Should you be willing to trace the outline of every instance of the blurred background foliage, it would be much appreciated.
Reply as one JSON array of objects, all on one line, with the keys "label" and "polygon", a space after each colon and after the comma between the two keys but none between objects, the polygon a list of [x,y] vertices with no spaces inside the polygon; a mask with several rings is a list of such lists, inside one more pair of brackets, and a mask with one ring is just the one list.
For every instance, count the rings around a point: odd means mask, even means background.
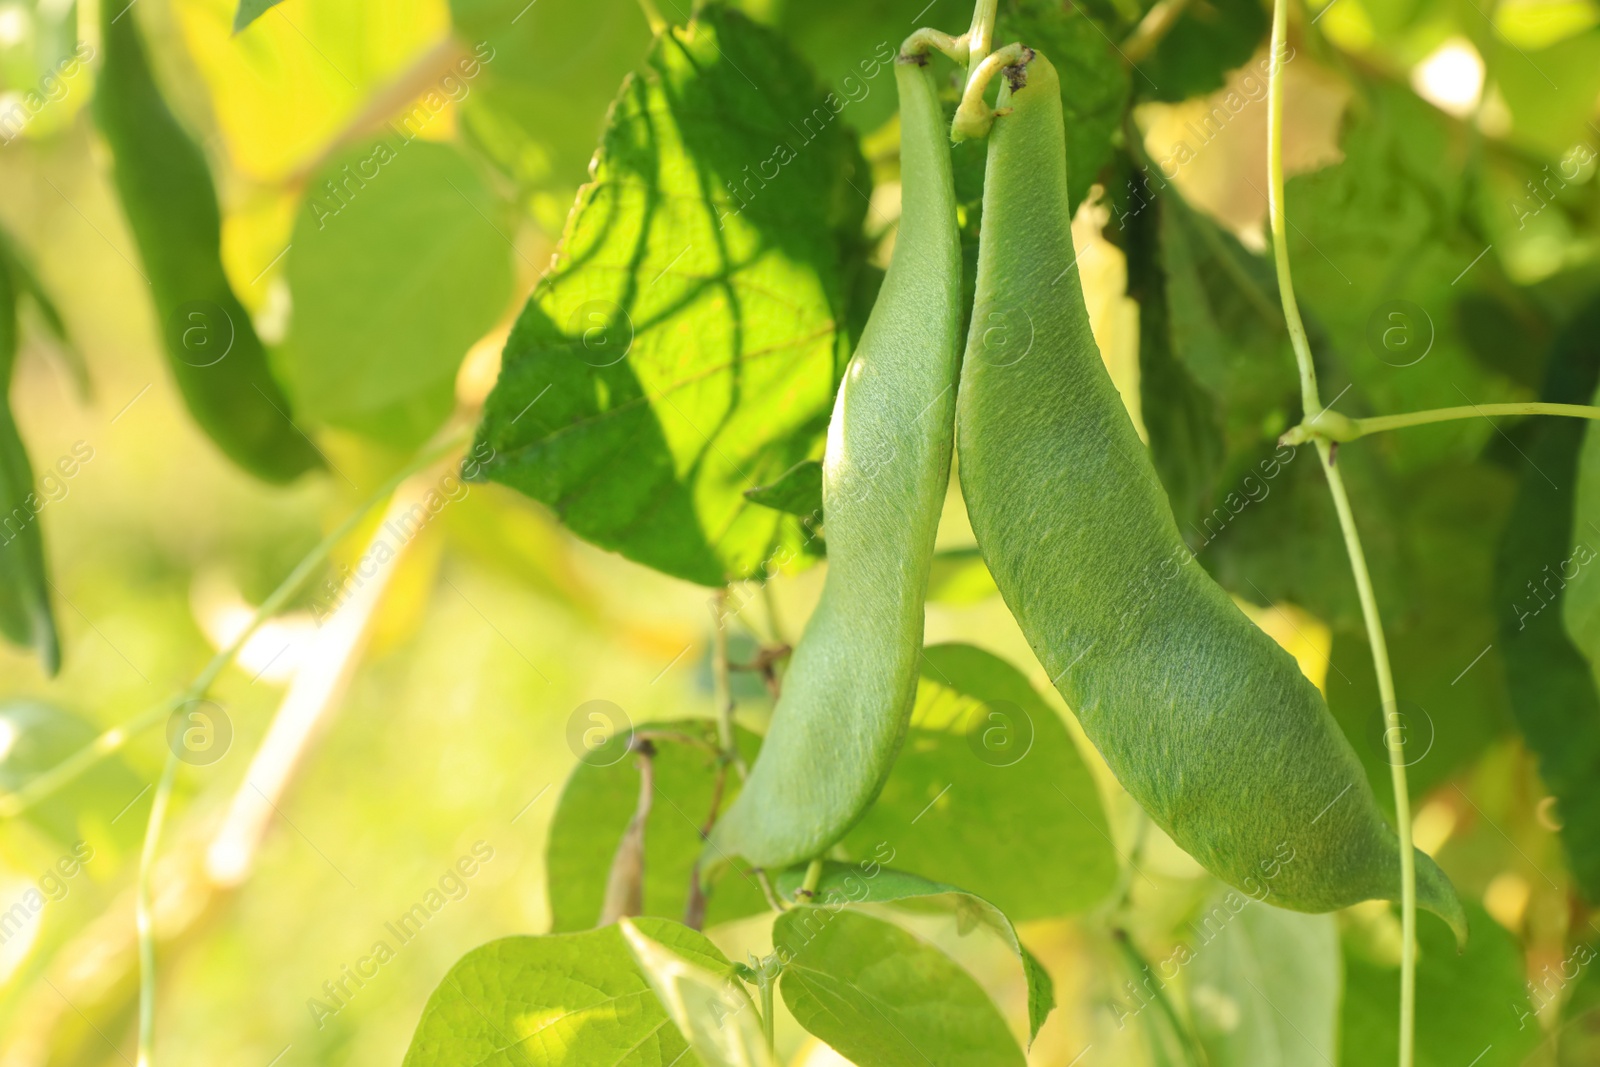
[{"label": "blurred background foliage", "polygon": [[[304,554],[426,442],[487,414],[488,480],[467,485],[434,467],[367,519],[290,609],[253,636],[211,693],[233,734],[219,760],[184,768],[156,886],[162,966],[157,1043],[163,1063],[394,1064],[402,1056],[426,998],[455,959],[490,937],[587,927],[638,785],[632,760],[578,766],[589,701],[608,701],[638,725],[711,716],[716,636],[708,586],[733,577],[728,659],[743,664],[795,636],[821,586],[801,476],[774,511],[743,496],[819,456],[828,400],[892,245],[898,206],[895,103],[882,60],[918,24],[959,32],[970,13],[952,0],[743,0],[756,23],[687,83],[739,120],[710,138],[680,114],[680,157],[738,183],[733,161],[767,159],[772,123],[829,107],[827,144],[729,230],[750,258],[681,266],[743,292],[775,279],[814,302],[762,327],[816,342],[791,378],[739,391],[740,319],[691,286],[626,328],[627,363],[591,362],[557,381],[510,373],[484,409],[501,364],[544,368],[586,334],[585,300],[617,305],[616,278],[671,279],[682,232],[603,197],[607,175],[682,182],[626,155],[644,149],[607,110],[651,50],[651,29],[635,0],[292,0],[237,9],[233,0],[141,0],[116,16],[137,20],[166,102],[201,147],[218,190],[223,267],[325,472],[273,489],[232,466],[198,429],[164,364],[160,322],[91,111],[104,34],[92,3],[0,0],[0,212],[17,312],[10,400],[37,486],[24,525],[42,533],[62,668],[20,648],[0,647],[0,788],[9,791],[185,686]],[[1327,395],[1352,416],[1536,397],[1585,403],[1600,372],[1600,195],[1600,5],[1591,0],[1311,0],[1291,25],[1285,145],[1292,252]],[[1594,544],[1580,428],[1479,420],[1386,435],[1341,449],[1385,611],[1412,753],[1417,836],[1474,904],[1474,941],[1459,960],[1423,920],[1419,1064],[1589,1064],[1600,1045],[1592,902],[1600,899],[1600,709],[1582,584],[1561,604],[1578,544]],[[1062,70],[1081,277],[1101,349],[1201,560],[1317,680],[1389,805],[1378,702],[1348,567],[1313,453],[1279,453],[1274,439],[1298,419],[1294,368],[1265,249],[1265,10],[1257,0],[1004,0],[1000,36],[1040,46]],[[995,594],[952,493],[928,613],[928,643],[964,642],[1005,660],[923,683],[912,742],[881,804],[844,848],[855,859],[896,838],[904,865],[994,899],[1053,976],[1058,1006],[1029,1057],[1036,1064],[1316,1062],[1369,1063],[1392,1054],[1399,926],[1386,904],[1310,919],[1257,909],[1210,945],[1217,884],[1143,820],[1078,734]],[[135,983],[131,885],[166,738],[158,725],[47,802],[0,824],[0,1064],[89,1065],[131,1060]],[[941,794],[939,784],[994,770],[964,762],[960,708],[998,692],[1035,711],[1038,751],[1006,776]],[[901,919],[976,974],[1020,1034],[1027,992],[1011,951],[923,915]],[[465,856],[477,870],[374,977],[326,992]],[[693,833],[658,804],[648,908],[677,915]],[[554,254],[576,197],[571,238],[605,264],[613,237],[646,250],[621,276]],[[982,153],[956,151],[965,232],[976,252]],[[768,923],[745,918],[710,930],[731,959],[770,947]],[[759,671],[733,672],[741,721],[759,733],[771,701]],[[661,771],[665,795],[708,804],[704,769],[687,757]],[[1207,952],[1154,1002],[1147,973],[1201,940]],[[797,1063],[837,1062],[785,1016],[780,1046]],[[1296,990],[1293,1035],[1250,988]],[[642,509],[628,494],[644,478],[673,491],[673,509]],[[613,414],[645,410],[661,429],[646,441]],[[602,139],[610,148],[599,188],[578,193]],[[384,541],[414,502],[437,516]],[[601,427],[573,446],[562,427],[587,419]],[[737,896],[719,903],[728,919],[762,907]],[[740,522],[738,552],[707,532]],[[668,22],[688,21],[687,0],[663,0]],[[568,512],[573,484],[600,503]]]}]

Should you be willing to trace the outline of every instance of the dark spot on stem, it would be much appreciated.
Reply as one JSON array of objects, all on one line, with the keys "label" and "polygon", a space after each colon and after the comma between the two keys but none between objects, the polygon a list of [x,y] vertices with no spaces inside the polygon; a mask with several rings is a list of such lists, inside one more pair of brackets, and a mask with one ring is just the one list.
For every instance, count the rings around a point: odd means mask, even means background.
[{"label": "dark spot on stem", "polygon": [[1003,73],[1012,92],[1018,91],[1027,84],[1027,66],[1035,57],[1036,53],[1031,48],[1023,47],[1020,59],[1017,63],[1004,68]]},{"label": "dark spot on stem", "polygon": [[1336,461],[1339,447],[1339,442],[1332,442],[1329,447],[1328,460],[1328,465],[1330,468],[1334,466]]},{"label": "dark spot on stem", "polygon": [[899,63],[920,66],[926,66],[929,58],[926,53],[915,53],[911,54],[898,54],[896,61]]}]

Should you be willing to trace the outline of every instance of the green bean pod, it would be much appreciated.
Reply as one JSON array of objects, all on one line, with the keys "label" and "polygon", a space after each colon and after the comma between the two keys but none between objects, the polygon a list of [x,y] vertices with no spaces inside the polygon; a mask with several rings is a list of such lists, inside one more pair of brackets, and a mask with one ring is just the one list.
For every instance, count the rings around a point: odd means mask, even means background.
[{"label": "green bean pod", "polygon": [[[1255,897],[1299,911],[1328,911],[1372,898],[1399,899],[1401,881],[1397,837],[1383,817],[1353,749],[1292,657],[1249,620],[1185,547],[1156,472],[1102,363],[1089,323],[1078,277],[1068,206],[1063,120],[1056,72],[1046,59],[1024,49],[1021,64],[1006,69],[988,149],[975,303],[958,400],[958,457],[962,488],[982,556],[1036,655],[1121,784],[1172,838],[1215,875]],[[1419,902],[1465,936],[1465,915],[1448,880],[1429,857],[1416,853]]]},{"label": "green bean pod", "polygon": [[890,267],[836,399],[829,427],[822,481],[829,561],[823,594],[794,653],[762,750],[739,797],[716,825],[709,847],[713,859],[739,854],[755,866],[778,867],[817,856],[849,830],[881,791],[905,732],[915,693],[923,630],[923,606],[940,509],[948,487],[961,342],[961,264],[950,150],[932,78],[921,57],[902,56],[895,69],[901,109],[902,214]]},{"label": "green bean pod", "polygon": [[20,293],[24,285],[19,266],[11,258],[6,245],[0,239],[0,635],[15,644],[35,648],[47,673],[54,675],[59,668],[60,649],[50,601],[39,514],[42,504],[34,489],[32,469],[12,413],[8,393],[19,342],[17,310]]},{"label": "green bean pod", "polygon": [[214,184],[201,149],[182,128],[159,93],[131,6],[120,0],[103,0],[100,6],[104,56],[94,99],[94,117],[112,153],[114,182],[143,263],[170,366],[186,405],[198,424],[230,459],[263,480],[282,484],[323,465],[315,449],[290,420],[290,404],[269,371],[266,353],[248,314],[228,284],[220,254],[221,222]]}]

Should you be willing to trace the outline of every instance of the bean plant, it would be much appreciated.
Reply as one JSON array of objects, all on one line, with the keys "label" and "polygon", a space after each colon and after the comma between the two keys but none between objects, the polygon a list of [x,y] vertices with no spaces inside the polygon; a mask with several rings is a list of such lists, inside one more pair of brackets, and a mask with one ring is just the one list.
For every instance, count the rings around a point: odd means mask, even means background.
[{"label": "bean plant", "polygon": [[[84,406],[109,366],[100,332],[79,337],[48,232],[0,209],[0,611],[9,683],[0,719],[0,859],[69,848],[0,920],[1,1064],[166,1063],[221,1057],[172,1036],[189,980],[180,962],[270,857],[276,818],[360,894],[289,813],[298,773],[353,683],[381,670],[389,615],[433,616],[454,595],[548,687],[553,683],[437,561],[478,558],[523,613],[535,594],[603,637],[604,684],[570,706],[520,689],[512,712],[562,769],[507,821],[542,827],[540,851],[516,870],[539,904],[511,917],[470,895],[501,853],[474,837],[367,951],[304,997],[267,982],[250,996],[305,1004],[287,1031],[240,1007],[284,1063],[399,1061],[402,1067],[920,1065],[1573,1065],[1600,1062],[1600,983],[1590,971],[1600,877],[1600,582],[1591,566],[1600,532],[1599,16],[1585,7],[1266,0],[871,0],[666,0],[240,0],[0,4],[0,38],[30,33],[31,59],[0,49],[0,67],[39,90],[0,97],[0,132],[85,223],[95,224],[50,177],[52,145],[82,137],[114,233],[96,231],[138,281],[151,373],[223,476],[281,503],[308,491],[326,506],[180,681],[133,713],[64,710],[98,691],[82,646],[99,631],[53,526],[90,446],[42,463],[33,356],[52,354]],[[691,642],[637,684],[620,665],[656,641],[650,601],[693,591]],[[295,625],[311,628],[275,715],[247,716],[273,663],[252,650]],[[389,790],[403,832],[427,751],[397,778],[344,768],[345,790]],[[37,916],[90,869],[105,902],[75,930]],[[303,112],[291,55],[336,73],[327,116]],[[410,65],[351,65],[417,23]],[[605,572],[624,593],[620,612],[582,575]],[[416,995],[366,993],[403,971]],[[471,911],[471,938],[434,920]],[[492,790],[462,774],[475,810]]]}]

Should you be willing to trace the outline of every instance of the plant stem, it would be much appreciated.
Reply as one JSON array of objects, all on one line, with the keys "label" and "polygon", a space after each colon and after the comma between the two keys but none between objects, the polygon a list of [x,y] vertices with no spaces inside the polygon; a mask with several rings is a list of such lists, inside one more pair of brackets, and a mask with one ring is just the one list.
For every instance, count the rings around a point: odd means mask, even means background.
[{"label": "plant stem", "polygon": [[1399,717],[1391,666],[1371,578],[1341,473],[1331,459],[1331,444],[1319,440],[1316,446],[1324,467],[1357,586],[1372,655],[1385,722],[1385,739],[1396,808],[1396,819],[1401,859],[1402,899],[1402,950],[1399,1064],[1408,1067],[1412,1064],[1415,1008],[1415,972],[1416,882],[1411,819],[1404,749],[1404,733]]},{"label": "plant stem", "polygon": [[1029,48],[1019,43],[1012,43],[989,55],[974,65],[952,123],[951,136],[955,143],[986,136],[990,130],[996,114],[984,99],[985,92],[992,78],[1005,68],[1014,64],[1025,64],[1031,61],[1035,53]]},{"label": "plant stem", "polygon": [[468,433],[462,430],[429,449],[386,482],[317,544],[299,563],[258,608],[245,628],[209,661],[184,692],[168,698],[107,731],[90,743],[11,793],[0,795],[0,820],[15,817],[66,786],[102,760],[122,749],[131,739],[165,720],[184,703],[203,698],[215,681],[264,622],[281,612],[315,571],[378,503],[390,496],[402,482],[466,442]]},{"label": "plant stem", "polygon": [[823,859],[819,857],[810,861],[803,883],[797,895],[804,895],[808,900],[815,897],[824,869]]},{"label": "plant stem", "polygon": [[775,1059],[774,987],[776,975],[776,968],[770,965],[768,960],[764,960],[758,972],[758,986],[761,1002],[761,1018],[763,1034],[769,1055]]},{"label": "plant stem", "polygon": [[661,14],[653,0],[638,0],[640,8],[646,19],[653,36],[658,36],[668,28],[668,24]]},{"label": "plant stem", "polygon": [[[402,482],[463,444],[467,434],[463,431],[428,449],[389,480],[311,550],[258,609],[247,627],[209,662],[182,694],[140,715],[132,724],[112,731],[7,798],[7,812],[24,810],[120,746],[132,733],[164,718],[156,710],[174,711],[203,698],[217,678],[263,621],[280,612],[308,577],[374,506],[390,495]],[[153,1063],[155,984],[154,916],[152,886],[153,872],[179,762],[176,748],[169,745],[161,776],[155,790],[140,858],[136,887],[136,928],[140,976],[138,1052],[137,1067],[150,1067]],[[108,736],[123,735],[115,744],[106,744]],[[33,789],[47,778],[52,779],[45,789]],[[60,773],[72,763],[71,773]]]},{"label": "plant stem", "polygon": [[730,666],[726,626],[728,618],[726,609],[728,593],[725,587],[710,602],[714,622],[712,667],[713,679],[713,698],[716,706],[718,737],[723,759],[734,765],[742,780],[747,777],[748,771],[737,747],[734,720],[735,706],[731,691]]},{"label": "plant stem", "polygon": [[967,87],[971,86],[973,77],[979,66],[989,54],[992,47],[994,26],[997,16],[998,0],[977,0],[971,25],[967,37],[968,58],[967,63]]},{"label": "plant stem", "polygon": [[1287,247],[1282,140],[1283,100],[1282,56],[1286,40],[1286,0],[1275,0],[1271,33],[1268,120],[1269,209],[1278,284],[1286,322],[1296,357],[1301,382],[1303,410],[1308,414],[1322,409],[1308,341],[1293,287]]},{"label": "plant stem", "polygon": [[1600,407],[1583,405],[1541,402],[1510,402],[1450,407],[1391,415],[1352,419],[1330,410],[1307,420],[1286,433],[1281,440],[1286,444],[1299,444],[1318,438],[1336,442],[1348,442],[1374,433],[1448,421],[1497,416],[1550,415],[1600,420]]},{"label": "plant stem", "polygon": [[[1401,879],[1402,945],[1398,1064],[1402,1067],[1412,1067],[1415,1023],[1416,881],[1403,733],[1398,727],[1398,715],[1393,677],[1378,607],[1359,534],[1340,471],[1333,465],[1331,443],[1319,439],[1316,445],[1336,510],[1359,596],[1385,716],[1385,734],[1395,803]],[[1275,263],[1284,313],[1299,368],[1305,417],[1315,421],[1322,413],[1310,348],[1295,296],[1286,237],[1282,151],[1283,93],[1282,56],[1286,38],[1286,0],[1274,0],[1271,45],[1268,146],[1269,199]]]},{"label": "plant stem", "polygon": [[1159,0],[1149,11],[1122,45],[1120,50],[1129,64],[1136,64],[1151,54],[1189,5],[1190,0]]}]

